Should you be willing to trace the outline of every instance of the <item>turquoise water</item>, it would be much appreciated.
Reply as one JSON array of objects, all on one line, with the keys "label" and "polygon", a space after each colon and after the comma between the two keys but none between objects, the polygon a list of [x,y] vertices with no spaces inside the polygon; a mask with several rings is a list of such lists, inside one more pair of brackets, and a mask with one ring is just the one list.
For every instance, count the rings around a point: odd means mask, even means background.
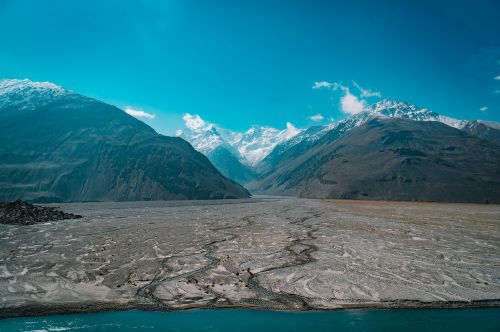
[{"label": "turquoise water", "polygon": [[197,310],[174,312],[162,312],[130,311],[67,315],[59,315],[40,317],[16,318],[0,320],[0,331],[143,331],[204,331],[209,332],[232,331],[267,332],[288,331],[407,331],[441,331],[500,331],[500,308],[486,308],[482,309],[441,309],[399,310],[350,310],[327,312],[304,312],[300,313],[240,310]]}]

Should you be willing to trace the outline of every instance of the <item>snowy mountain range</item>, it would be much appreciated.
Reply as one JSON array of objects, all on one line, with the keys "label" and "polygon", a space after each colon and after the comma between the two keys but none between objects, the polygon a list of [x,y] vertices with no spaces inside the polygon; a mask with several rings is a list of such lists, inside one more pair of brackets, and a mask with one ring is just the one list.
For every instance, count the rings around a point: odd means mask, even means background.
[{"label": "snowy mountain range", "polygon": [[[294,159],[306,153],[318,142],[325,142],[338,140],[354,129],[362,126],[374,119],[404,119],[419,122],[438,122],[499,145],[500,141],[500,123],[477,120],[460,120],[438,114],[430,110],[407,103],[388,100],[382,100],[362,109],[363,111],[327,125],[318,125],[303,129],[296,128],[292,123],[287,123],[285,129],[279,129],[268,126],[253,126],[244,132],[233,131],[202,119],[199,115],[185,114],[183,118],[186,125],[175,134],[188,141],[198,151],[204,154],[223,175],[240,183],[245,184],[259,179]],[[5,79],[0,81],[0,108],[5,112],[12,110],[29,110],[42,107],[62,97],[71,108],[84,107],[90,99],[49,82],[33,82],[29,80]],[[68,106],[58,105],[60,109]]]},{"label": "snowy mountain range", "polygon": [[304,130],[296,136],[281,143],[280,149],[287,149],[301,142],[314,142],[328,133],[333,130],[339,130],[346,132],[363,124],[374,117],[400,118],[418,121],[437,121],[456,128],[461,129],[469,122],[465,120],[460,120],[440,115],[434,112],[424,108],[420,108],[406,102],[400,102],[389,100],[382,100],[367,107],[361,112],[353,115],[341,120],[322,126],[314,126]]},{"label": "snowy mountain range", "polygon": [[255,166],[271,152],[278,143],[287,141],[302,131],[288,122],[285,129],[281,130],[267,126],[253,126],[243,133],[235,132],[230,130],[205,121],[198,115],[185,114],[183,118],[185,122],[185,128],[177,131],[177,135],[187,140],[199,151],[207,155],[219,147],[223,147],[230,151],[244,164],[250,166]]},{"label": "snowy mountain range", "polygon": [[[441,115],[425,108],[420,108],[410,103],[387,100],[382,100],[367,107],[361,112],[335,122],[324,125],[313,126],[305,129],[299,129],[287,122],[287,129],[281,130],[266,126],[253,126],[247,131],[243,133],[235,132],[205,121],[198,115],[187,114],[184,116],[185,128],[178,131],[178,135],[189,141],[197,150],[207,155],[212,162],[222,170],[223,174],[229,175],[226,167],[214,157],[213,152],[217,149],[225,149],[225,155],[230,153],[245,167],[252,169],[257,173],[266,173],[282,160],[287,153],[300,154],[317,141],[327,135],[333,135],[339,137],[374,118],[398,118],[416,121],[436,121],[458,129],[469,131],[479,126],[484,127],[480,133],[486,132],[488,128],[491,136],[496,136],[500,123],[475,120],[461,120]],[[245,182],[255,177],[255,175],[245,179],[239,178],[238,181]],[[232,159],[232,166],[237,165]]]}]

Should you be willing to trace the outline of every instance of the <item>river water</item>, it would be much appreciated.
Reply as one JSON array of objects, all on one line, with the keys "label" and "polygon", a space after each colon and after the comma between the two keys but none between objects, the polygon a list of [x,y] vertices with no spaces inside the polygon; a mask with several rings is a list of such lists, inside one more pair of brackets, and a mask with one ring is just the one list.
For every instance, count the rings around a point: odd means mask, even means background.
[{"label": "river water", "polygon": [[0,331],[110,331],[204,331],[208,332],[237,331],[261,332],[272,331],[385,331],[442,331],[500,331],[500,308],[483,308],[479,309],[418,309],[382,310],[347,310],[323,312],[285,312],[250,310],[196,310],[169,312],[127,311],[93,313],[14,318],[0,320]]}]

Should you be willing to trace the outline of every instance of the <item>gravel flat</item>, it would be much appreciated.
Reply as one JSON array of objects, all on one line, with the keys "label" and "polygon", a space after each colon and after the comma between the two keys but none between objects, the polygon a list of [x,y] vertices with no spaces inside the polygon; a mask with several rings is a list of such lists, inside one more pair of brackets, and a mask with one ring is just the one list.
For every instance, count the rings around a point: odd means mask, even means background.
[{"label": "gravel flat", "polygon": [[332,309],[357,307],[496,306],[500,304],[500,205],[322,200],[270,197],[239,200],[163,202],[88,203],[59,204],[63,211],[83,215],[82,219],[42,223],[28,226],[0,225],[0,317],[35,314],[129,308],[144,308],[164,310],[191,308],[226,307],[265,308],[284,310]]}]

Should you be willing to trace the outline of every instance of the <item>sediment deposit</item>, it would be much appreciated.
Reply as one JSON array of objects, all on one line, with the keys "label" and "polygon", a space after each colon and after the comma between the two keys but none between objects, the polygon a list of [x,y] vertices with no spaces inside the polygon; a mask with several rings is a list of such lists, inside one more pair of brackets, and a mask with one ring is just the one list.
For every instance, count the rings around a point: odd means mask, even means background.
[{"label": "sediment deposit", "polygon": [[321,200],[264,197],[253,199],[214,201],[93,203],[60,204],[65,211],[83,215],[84,219],[42,223],[27,227],[18,225],[0,225],[0,316],[71,311],[131,308],[145,308],[165,310],[201,307],[228,307],[267,308],[285,310],[331,309],[357,307],[396,307],[498,305],[500,297],[500,205],[488,205]]}]

